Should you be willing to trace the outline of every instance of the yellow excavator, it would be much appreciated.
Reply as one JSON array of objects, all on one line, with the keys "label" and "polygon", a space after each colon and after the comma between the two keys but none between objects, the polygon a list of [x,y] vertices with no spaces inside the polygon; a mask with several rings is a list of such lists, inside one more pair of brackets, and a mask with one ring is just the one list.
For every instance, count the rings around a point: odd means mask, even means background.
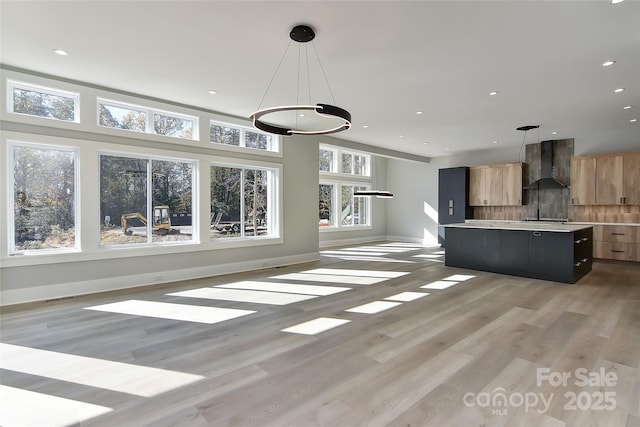
[{"label": "yellow excavator", "polygon": [[[157,206],[153,208],[153,217],[152,230],[157,233],[166,235],[171,232],[171,221],[168,206]],[[131,227],[138,226],[147,226],[147,220],[145,216],[138,212],[133,213],[126,213],[121,215],[121,223],[124,234],[128,235],[132,235],[133,231]]]}]

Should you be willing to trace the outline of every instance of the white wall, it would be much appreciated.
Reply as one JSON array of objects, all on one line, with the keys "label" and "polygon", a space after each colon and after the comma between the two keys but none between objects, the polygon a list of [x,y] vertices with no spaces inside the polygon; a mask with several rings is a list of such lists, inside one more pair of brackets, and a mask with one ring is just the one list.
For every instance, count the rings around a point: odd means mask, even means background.
[{"label": "white wall", "polygon": [[437,245],[437,190],[438,170],[436,166],[431,163],[426,163],[395,159],[388,159],[387,180],[389,188],[395,195],[394,199],[389,200],[387,206],[387,234],[389,238],[433,245]]},{"label": "white wall", "polygon": [[[319,259],[318,246],[318,143],[308,138],[298,136],[284,139],[281,147],[282,155],[241,153],[210,147],[207,139],[210,114],[197,110],[184,112],[201,116],[201,134],[205,138],[203,144],[153,140],[148,136],[107,129],[104,134],[89,120],[75,127],[40,118],[18,117],[7,113],[2,105],[0,161],[0,211],[5,212],[8,208],[4,202],[14,191],[8,187],[5,168],[8,163],[7,140],[50,143],[57,141],[80,147],[80,183],[82,218],[81,227],[84,243],[91,242],[80,252],[51,254],[9,255],[6,216],[3,212],[0,218],[0,304],[5,305],[166,282],[310,261]],[[98,150],[154,150],[159,156],[165,149],[168,157],[184,151],[199,163],[201,178],[208,179],[208,161],[212,156],[236,158],[238,162],[251,161],[272,164],[281,167],[281,238],[255,242],[242,242],[233,247],[226,241],[217,246],[208,241],[208,233],[202,233],[206,241],[186,245],[106,250],[96,247],[99,224],[99,181],[96,173]],[[199,212],[201,218],[208,218],[208,189],[196,185],[201,201]],[[38,84],[56,88],[56,82],[39,78]],[[83,108],[96,103],[95,98],[84,97]],[[30,81],[30,75],[17,76],[21,81]],[[89,87],[82,96],[97,89]],[[83,117],[96,117],[94,112]],[[15,78],[16,73],[3,74]],[[238,122],[238,118],[228,118],[233,122]],[[172,111],[172,105],[163,108]]]}]

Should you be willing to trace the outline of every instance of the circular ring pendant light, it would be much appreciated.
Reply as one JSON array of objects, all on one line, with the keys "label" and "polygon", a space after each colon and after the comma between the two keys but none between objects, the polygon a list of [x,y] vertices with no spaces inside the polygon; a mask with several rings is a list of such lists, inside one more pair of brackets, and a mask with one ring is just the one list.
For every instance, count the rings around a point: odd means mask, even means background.
[{"label": "circular ring pendant light", "polygon": [[[253,122],[254,127],[263,131],[274,134],[289,136],[296,134],[303,135],[318,135],[329,134],[347,130],[351,127],[351,114],[346,110],[336,106],[323,103],[319,103],[314,105],[309,104],[305,105],[291,105],[271,107],[260,109],[249,115]],[[297,110],[309,111],[313,111],[322,118],[337,119],[338,121],[336,126],[320,129],[304,130],[267,123],[262,120],[264,116],[285,111],[299,111]],[[299,43],[306,43],[312,41],[315,37],[315,33],[312,28],[306,25],[298,25],[293,28],[289,35],[292,40]],[[273,77],[262,100],[265,98],[280,66],[279,64]],[[324,76],[324,70],[320,62],[320,67]]]}]

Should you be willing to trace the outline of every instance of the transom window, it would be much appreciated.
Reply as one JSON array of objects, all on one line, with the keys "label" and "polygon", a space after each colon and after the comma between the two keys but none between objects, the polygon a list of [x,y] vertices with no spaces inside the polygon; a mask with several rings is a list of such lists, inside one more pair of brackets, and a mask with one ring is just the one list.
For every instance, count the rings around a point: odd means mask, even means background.
[{"label": "transom window", "polygon": [[146,133],[190,140],[194,140],[198,139],[197,133],[198,121],[198,117],[183,115],[178,113],[166,112],[145,107],[131,105],[109,100],[98,99],[98,125],[103,127],[119,129],[136,132]]},{"label": "transom window", "polygon": [[8,83],[8,97],[9,111],[13,113],[70,122],[79,122],[79,94],[55,89],[27,84],[9,80]]},{"label": "transom window", "polygon": [[269,134],[255,131],[250,128],[240,126],[221,123],[212,121],[210,125],[210,142],[216,144],[228,145],[232,146],[269,151],[278,151],[277,140],[276,136]]},{"label": "transom window", "polygon": [[369,183],[371,155],[349,151],[345,151],[341,148],[332,146],[321,145],[319,149],[319,168],[320,174],[319,197],[319,225],[320,229],[369,226],[371,222],[370,213],[370,198],[354,196],[354,191],[370,189],[370,181]]}]

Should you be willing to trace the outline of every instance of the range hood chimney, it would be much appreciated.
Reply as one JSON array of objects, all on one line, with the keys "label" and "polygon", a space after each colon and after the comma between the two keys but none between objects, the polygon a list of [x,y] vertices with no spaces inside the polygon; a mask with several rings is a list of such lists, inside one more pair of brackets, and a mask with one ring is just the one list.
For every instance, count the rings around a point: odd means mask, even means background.
[{"label": "range hood chimney", "polygon": [[567,185],[557,180],[554,176],[553,170],[554,150],[554,140],[541,141],[541,172],[540,179],[529,184],[527,189],[539,189],[562,188],[566,188]]}]

